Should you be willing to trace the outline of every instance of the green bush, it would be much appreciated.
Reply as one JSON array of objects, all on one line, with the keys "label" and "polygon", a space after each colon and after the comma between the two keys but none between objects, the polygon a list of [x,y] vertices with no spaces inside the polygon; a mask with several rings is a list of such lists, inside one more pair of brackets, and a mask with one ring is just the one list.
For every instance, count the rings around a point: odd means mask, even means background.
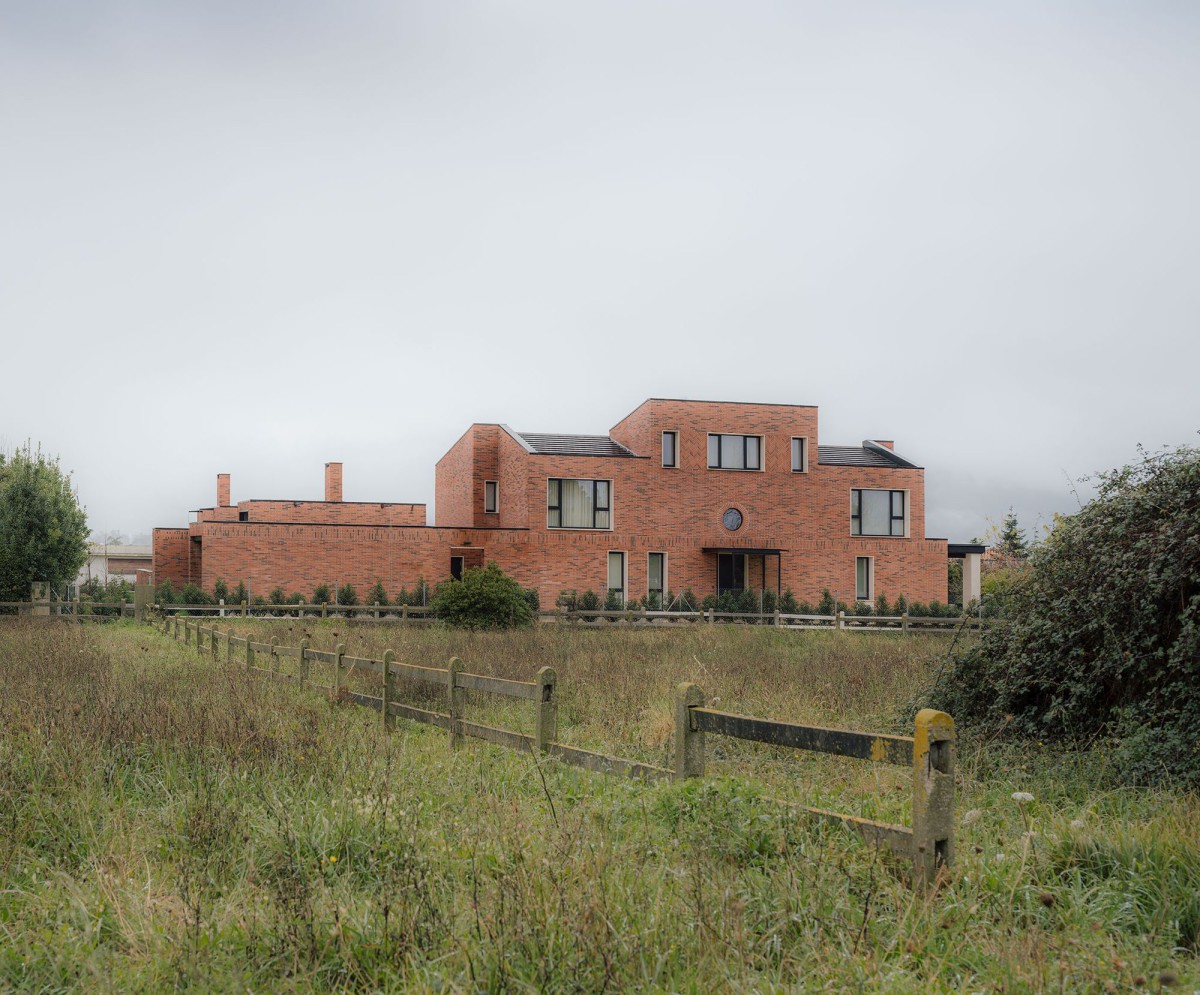
[{"label": "green bush", "polygon": [[216,602],[228,600],[229,594],[228,587],[223,579],[218,578],[214,584],[213,595]]},{"label": "green bush", "polygon": [[317,605],[332,603],[333,599],[329,585],[323,583],[316,586],[313,591],[311,602]]},{"label": "green bush", "polygon": [[272,605],[283,605],[285,602],[285,596],[282,588],[277,586],[270,593],[269,600]]},{"label": "green bush", "polygon": [[347,583],[337,589],[337,604],[347,606],[355,606],[359,604],[359,601],[356,590],[351,584]]},{"label": "green bush", "polygon": [[1074,516],[1059,519],[1051,535],[1031,551],[1027,577],[1011,591],[1006,616],[989,629],[977,646],[958,656],[948,678],[933,688],[927,700],[967,723],[1024,736],[1080,741],[1109,736],[1119,742],[1113,757],[1123,778],[1145,784],[1173,777],[1200,786],[1200,577],[1200,450],[1185,447],[1142,457],[1138,463],[1099,475],[1098,496]]},{"label": "green bush", "polygon": [[303,595],[298,592],[294,592],[286,597],[286,604],[291,605],[299,605],[304,603]]},{"label": "green bush", "polygon": [[377,579],[376,583],[369,591],[367,595],[367,603],[382,606],[389,606],[389,601],[382,580]]},{"label": "green bush", "polygon": [[157,603],[165,605],[170,604],[174,604],[177,596],[172,584],[169,578],[156,588],[155,598]]},{"label": "green bush", "polygon": [[620,592],[615,590],[610,590],[606,592],[604,603],[604,609],[607,611],[618,611],[624,608],[624,604]]},{"label": "green bush", "polygon": [[180,603],[187,605],[207,605],[212,603],[212,598],[196,584],[192,583],[188,583],[182,589],[179,596]]},{"label": "green bush", "polygon": [[579,596],[578,603],[579,610],[588,611],[593,611],[598,610],[600,606],[600,602],[596,593],[589,589]]},{"label": "green bush", "polygon": [[232,602],[239,605],[249,601],[248,590],[244,581],[240,579],[238,583],[231,593],[231,598]]},{"label": "green bush", "polygon": [[535,618],[525,591],[517,582],[503,573],[496,563],[490,563],[485,567],[466,570],[461,580],[451,580],[443,583],[436,589],[431,603],[439,619],[453,627],[471,629],[508,629],[530,626]]}]

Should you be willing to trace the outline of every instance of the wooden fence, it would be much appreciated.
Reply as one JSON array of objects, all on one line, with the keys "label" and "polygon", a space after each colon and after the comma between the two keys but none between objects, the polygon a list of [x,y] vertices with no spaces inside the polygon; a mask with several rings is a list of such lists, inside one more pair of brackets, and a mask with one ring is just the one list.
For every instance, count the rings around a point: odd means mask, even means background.
[{"label": "wooden fence", "polygon": [[135,617],[135,604],[126,602],[96,602],[75,600],[66,601],[0,602],[0,618],[25,617],[43,617],[64,618],[76,621],[89,621],[98,622],[123,617]]},{"label": "wooden fence", "polygon": [[[893,616],[861,616],[842,611],[832,615],[772,613],[740,613],[709,610],[694,612],[674,612],[638,610],[581,610],[541,612],[537,618],[541,624],[566,624],[597,627],[612,625],[656,627],[702,624],[740,624],[772,626],[791,630],[836,629],[848,631],[947,631],[985,626],[990,621],[976,616],[940,617],[913,616],[906,613]],[[183,613],[202,617],[339,618],[377,621],[400,624],[427,625],[436,620],[432,608],[415,606],[345,605],[327,604],[311,605],[249,605],[244,602],[239,605],[155,605],[155,610],[168,615]]]},{"label": "wooden fence", "polygon": [[[348,656],[343,642],[331,652],[313,649],[304,638],[298,647],[282,647],[275,636],[264,643],[175,615],[162,619],[163,630],[219,662],[223,647],[226,664],[240,663],[249,671],[328,692],[336,698],[380,711],[384,728],[392,728],[396,716],[445,728],[452,748],[469,736],[513,749],[551,756],[589,770],[650,780],[680,780],[705,776],[705,734],[718,734],[775,745],[912,767],[912,827],[893,825],[787,802],[781,803],[806,816],[843,823],[913,862],[914,881],[923,888],[933,881],[940,866],[951,867],[954,853],[954,723],[947,714],[928,709],[917,714],[913,737],[830,729],[742,716],[709,708],[701,688],[688,682],[678,687],[675,702],[675,768],[670,769],[577,748],[558,741],[556,671],[543,666],[529,683],[470,673],[453,657],[445,669],[398,662],[390,649],[378,660]],[[533,736],[469,721],[464,713],[468,689],[532,702],[534,729]],[[397,678],[444,688],[445,712],[419,708],[397,699]],[[380,675],[380,694],[372,695],[349,689],[346,677],[353,671]],[[313,679],[312,663],[330,666],[330,684]],[[282,673],[280,659],[295,659],[295,673]]]}]

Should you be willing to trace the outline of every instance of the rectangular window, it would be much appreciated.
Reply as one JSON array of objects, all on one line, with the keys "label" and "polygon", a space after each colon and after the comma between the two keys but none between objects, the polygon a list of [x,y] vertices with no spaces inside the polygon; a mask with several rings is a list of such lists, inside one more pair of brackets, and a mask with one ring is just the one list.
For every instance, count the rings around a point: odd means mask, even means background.
[{"label": "rectangular window", "polygon": [[452,579],[457,580],[462,580],[464,565],[464,556],[451,556],[450,561],[450,571]]},{"label": "rectangular window", "polygon": [[611,481],[605,480],[558,478],[550,478],[548,482],[547,523],[549,528],[600,529],[609,529],[611,525],[610,497]]},{"label": "rectangular window", "polygon": [[791,468],[793,472],[807,472],[807,439],[803,437],[793,437],[791,440]]},{"label": "rectangular window", "polygon": [[239,511],[238,516],[238,522],[245,522],[249,520],[249,515],[248,511]]},{"label": "rectangular window", "polygon": [[484,513],[496,513],[498,505],[498,483],[495,481],[484,481]]},{"label": "rectangular window", "polygon": [[762,436],[752,435],[708,434],[708,468],[750,470],[761,470]]},{"label": "rectangular window", "polygon": [[856,557],[856,599],[860,601],[873,601],[873,563],[871,557]]},{"label": "rectangular window", "polygon": [[666,554],[661,552],[652,552],[648,554],[647,589],[652,608],[659,610],[667,608],[663,601],[665,594],[666,560]]},{"label": "rectangular window", "polygon": [[677,432],[673,431],[664,431],[662,434],[662,466],[665,468],[673,468],[678,466],[677,442]]},{"label": "rectangular window", "polygon": [[906,492],[902,490],[881,490],[853,489],[851,493],[851,534],[857,536],[889,536],[902,537],[906,535]]},{"label": "rectangular window", "polygon": [[616,600],[623,606],[625,602],[625,554],[621,552],[608,552],[607,586],[607,598]]}]

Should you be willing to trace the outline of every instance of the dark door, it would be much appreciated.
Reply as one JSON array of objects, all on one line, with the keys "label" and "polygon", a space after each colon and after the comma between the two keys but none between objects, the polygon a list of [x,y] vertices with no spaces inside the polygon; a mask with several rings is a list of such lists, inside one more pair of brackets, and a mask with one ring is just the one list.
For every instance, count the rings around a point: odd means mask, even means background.
[{"label": "dark door", "polygon": [[464,561],[464,556],[451,556],[450,561],[450,570],[452,578],[456,580],[462,580]]},{"label": "dark door", "polygon": [[718,595],[728,592],[739,594],[745,589],[745,556],[741,554],[718,553],[717,558],[717,591]]}]

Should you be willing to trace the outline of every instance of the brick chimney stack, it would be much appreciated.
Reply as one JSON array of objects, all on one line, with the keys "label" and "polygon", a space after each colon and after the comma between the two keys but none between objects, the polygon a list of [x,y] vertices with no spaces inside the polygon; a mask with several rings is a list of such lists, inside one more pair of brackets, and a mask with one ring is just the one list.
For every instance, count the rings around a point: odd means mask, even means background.
[{"label": "brick chimney stack", "polygon": [[217,506],[222,508],[230,506],[230,474],[226,473],[222,473],[217,475]]},{"label": "brick chimney stack", "polygon": [[340,502],[342,498],[342,462],[330,462],[325,464],[325,502]]}]

